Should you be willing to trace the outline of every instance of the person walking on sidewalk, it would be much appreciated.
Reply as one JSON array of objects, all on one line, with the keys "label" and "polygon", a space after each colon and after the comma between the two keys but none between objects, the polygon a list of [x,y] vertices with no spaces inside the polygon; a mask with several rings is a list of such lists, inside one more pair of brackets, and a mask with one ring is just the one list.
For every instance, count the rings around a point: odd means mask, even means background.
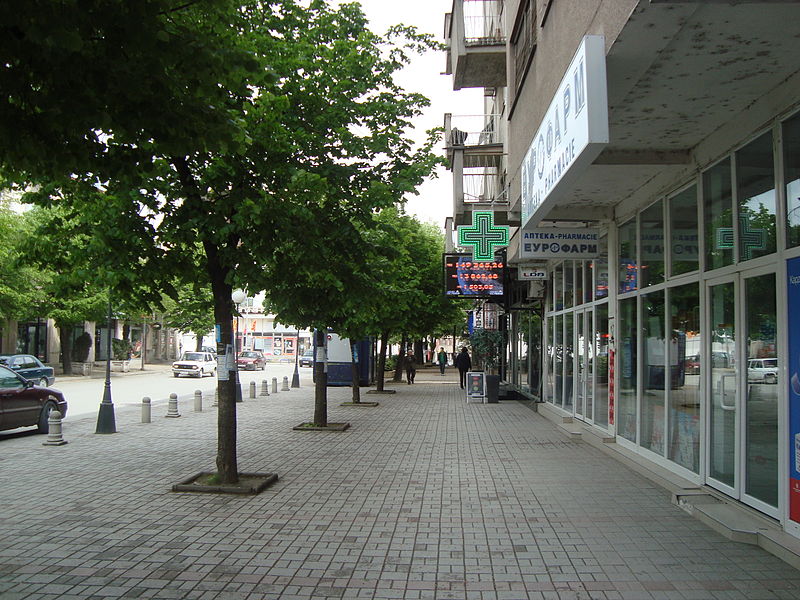
[{"label": "person walking on sidewalk", "polygon": [[440,370],[441,375],[444,375],[445,371],[445,367],[447,362],[447,354],[444,348],[442,347],[437,355],[437,360]]},{"label": "person walking on sidewalk", "polygon": [[464,390],[466,382],[466,373],[470,370],[472,366],[470,357],[466,347],[463,347],[461,351],[457,356],[455,360],[455,366],[459,369],[460,383],[460,387]]},{"label": "person walking on sidewalk", "polygon": [[414,383],[416,372],[416,365],[414,356],[412,351],[408,351],[408,352],[405,358],[405,367],[407,379],[407,382],[409,385]]}]

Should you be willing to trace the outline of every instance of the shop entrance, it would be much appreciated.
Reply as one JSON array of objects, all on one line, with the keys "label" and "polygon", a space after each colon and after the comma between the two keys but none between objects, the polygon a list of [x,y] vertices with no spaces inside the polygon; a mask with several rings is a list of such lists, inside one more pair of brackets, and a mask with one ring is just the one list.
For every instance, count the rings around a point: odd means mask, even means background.
[{"label": "shop entrance", "polygon": [[707,472],[710,485],[774,517],[778,517],[779,476],[778,461],[778,402],[781,383],[777,337],[776,277],[772,270],[752,270],[707,282],[706,309],[707,339],[704,350],[708,408],[708,430]]}]

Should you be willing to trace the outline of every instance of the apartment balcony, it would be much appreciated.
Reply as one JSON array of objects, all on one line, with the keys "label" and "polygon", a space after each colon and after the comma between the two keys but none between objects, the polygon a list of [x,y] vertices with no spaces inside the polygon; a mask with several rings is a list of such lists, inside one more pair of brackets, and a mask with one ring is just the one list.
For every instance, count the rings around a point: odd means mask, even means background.
[{"label": "apartment balcony", "polygon": [[506,37],[504,0],[453,0],[452,12],[445,15],[445,39],[448,47],[446,73],[453,75],[453,90],[472,87],[502,87],[506,85]]}]

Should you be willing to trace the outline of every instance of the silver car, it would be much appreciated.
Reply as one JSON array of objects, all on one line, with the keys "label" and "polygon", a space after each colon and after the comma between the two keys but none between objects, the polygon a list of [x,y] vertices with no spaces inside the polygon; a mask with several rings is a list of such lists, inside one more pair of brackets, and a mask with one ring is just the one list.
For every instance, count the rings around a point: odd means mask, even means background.
[{"label": "silver car", "polygon": [[761,359],[750,359],[748,362],[747,376],[749,382],[777,384],[778,369],[777,358],[763,358]]}]

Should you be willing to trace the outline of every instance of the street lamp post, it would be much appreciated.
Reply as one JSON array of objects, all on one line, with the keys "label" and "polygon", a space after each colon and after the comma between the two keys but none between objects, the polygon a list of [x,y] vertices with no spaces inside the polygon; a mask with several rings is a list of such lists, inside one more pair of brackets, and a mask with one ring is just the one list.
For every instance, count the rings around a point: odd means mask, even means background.
[{"label": "street lamp post", "polygon": [[295,366],[291,384],[291,388],[300,388],[299,379],[299,372],[298,368],[299,354],[299,329],[296,328],[295,353]]},{"label": "street lamp post", "polygon": [[232,292],[232,300],[236,306],[236,327],[234,333],[233,345],[234,349],[234,364],[236,393],[236,402],[242,402],[242,392],[239,378],[238,363],[238,342],[239,320],[240,305],[246,300],[247,296],[245,292],[241,289],[237,289]]},{"label": "street lamp post", "polygon": [[108,333],[106,349],[107,353],[106,364],[106,371],[103,398],[100,405],[96,427],[96,434],[105,434],[116,433],[114,407],[111,394],[111,364],[112,342],[112,312],[111,299],[109,294],[107,329]]}]

